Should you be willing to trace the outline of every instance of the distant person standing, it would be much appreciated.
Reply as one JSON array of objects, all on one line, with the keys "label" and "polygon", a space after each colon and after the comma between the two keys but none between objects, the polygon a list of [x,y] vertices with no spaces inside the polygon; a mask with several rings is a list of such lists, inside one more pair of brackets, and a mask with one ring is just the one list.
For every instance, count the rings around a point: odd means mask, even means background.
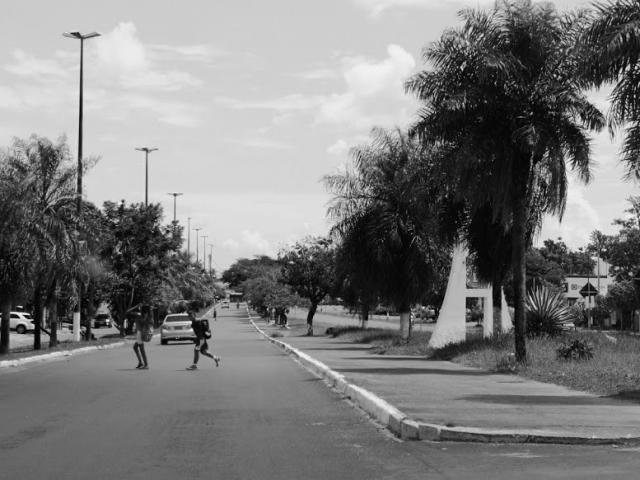
[{"label": "distant person standing", "polygon": [[199,359],[199,355],[200,353],[214,360],[217,368],[221,361],[220,357],[212,354],[208,352],[208,346],[207,339],[211,338],[211,331],[207,318],[196,319],[193,311],[189,311],[189,316],[191,319],[191,326],[196,336],[194,348],[194,356],[192,365],[186,368],[189,370],[196,370]]},{"label": "distant person standing", "polygon": [[135,319],[136,333],[136,339],[133,347],[138,361],[137,369],[148,369],[149,367],[144,345],[145,342],[149,342],[152,337],[152,331],[150,311],[150,307],[144,304],[141,308],[141,313],[136,315]]},{"label": "distant person standing", "polygon": [[213,314],[214,321],[217,321],[217,311],[214,307]]}]

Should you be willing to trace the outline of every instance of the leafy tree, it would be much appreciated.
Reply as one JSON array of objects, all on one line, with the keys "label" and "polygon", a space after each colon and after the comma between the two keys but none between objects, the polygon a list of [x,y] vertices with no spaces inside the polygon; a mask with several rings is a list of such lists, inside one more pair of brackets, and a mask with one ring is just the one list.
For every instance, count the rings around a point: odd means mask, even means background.
[{"label": "leafy tree", "polygon": [[624,142],[622,152],[622,160],[627,166],[629,176],[640,178],[640,94],[638,88],[638,78],[640,70],[640,9],[636,0],[617,0],[597,3],[591,23],[580,38],[584,51],[583,62],[584,76],[590,86],[599,87],[608,83],[614,83],[614,88],[610,96],[611,106],[609,113],[610,125],[612,131],[625,126]]},{"label": "leafy tree", "polygon": [[318,237],[310,237],[298,242],[283,252],[279,258],[282,265],[282,281],[290,286],[292,290],[302,297],[309,300],[310,306],[307,317],[307,335],[313,336],[313,318],[320,303],[327,295],[335,289],[336,276],[335,269],[335,248],[331,239]]},{"label": "leafy tree", "polygon": [[[408,338],[411,305],[421,300],[442,282],[440,265],[448,260],[449,252],[439,241],[438,228],[438,200],[445,188],[435,177],[435,150],[422,146],[399,131],[388,132],[381,129],[374,129],[372,143],[353,150],[354,167],[344,173],[325,177],[325,184],[334,195],[328,215],[337,221],[332,231],[350,248],[354,261],[350,266],[354,280],[368,278],[375,282],[375,290],[383,301],[391,303],[399,310],[402,336]],[[360,283],[359,289],[371,288],[368,284]],[[357,252],[356,242],[361,250]]]},{"label": "leafy tree", "polygon": [[126,316],[126,312],[140,304],[153,304],[159,300],[159,295],[166,273],[170,267],[172,255],[179,249],[181,241],[174,227],[170,225],[161,226],[162,210],[159,205],[132,204],[129,208],[123,203],[104,202],[104,216],[109,232],[102,249],[102,257],[109,266],[109,277],[108,298],[114,319],[118,325],[123,326]]},{"label": "leafy tree", "polygon": [[222,273],[222,280],[227,283],[228,283],[231,288],[237,288],[248,279],[255,277],[261,274],[275,266],[278,266],[278,261],[266,255],[260,255],[252,259],[244,258],[239,259],[235,262],[226,270]]},{"label": "leafy tree", "polygon": [[447,31],[425,51],[424,58],[434,66],[432,70],[420,72],[407,83],[407,89],[415,93],[425,104],[414,130],[424,142],[438,141],[448,148],[446,167],[456,179],[455,183],[466,204],[475,208],[491,205],[493,218],[512,234],[512,254],[511,267],[514,283],[516,357],[519,362],[526,359],[525,332],[525,267],[528,231],[545,213],[562,214],[565,206],[567,185],[566,160],[583,181],[590,179],[590,146],[587,131],[604,127],[604,117],[588,100],[577,80],[579,50],[576,46],[576,37],[585,22],[584,16],[570,17],[559,15],[552,4],[534,4],[527,0],[511,2],[500,1],[490,10],[466,10],[461,13],[463,26]]}]

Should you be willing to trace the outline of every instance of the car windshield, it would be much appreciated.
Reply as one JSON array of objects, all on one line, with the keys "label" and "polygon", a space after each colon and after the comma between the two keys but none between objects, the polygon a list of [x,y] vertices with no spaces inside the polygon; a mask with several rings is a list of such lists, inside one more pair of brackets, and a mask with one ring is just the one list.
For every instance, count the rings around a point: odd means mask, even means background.
[{"label": "car windshield", "polygon": [[180,322],[189,321],[189,316],[187,315],[169,315],[165,318],[165,322]]}]

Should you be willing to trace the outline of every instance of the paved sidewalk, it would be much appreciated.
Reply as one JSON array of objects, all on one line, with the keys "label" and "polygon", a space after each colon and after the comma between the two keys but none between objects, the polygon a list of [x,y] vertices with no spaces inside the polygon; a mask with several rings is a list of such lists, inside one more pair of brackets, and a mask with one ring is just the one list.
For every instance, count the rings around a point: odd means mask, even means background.
[{"label": "paved sidewalk", "polygon": [[[587,443],[589,438],[600,439],[627,438],[640,439],[640,404],[571,390],[564,387],[525,379],[514,375],[496,374],[443,361],[432,361],[415,357],[383,356],[369,353],[369,347],[323,336],[290,336],[283,338],[276,338],[303,352],[326,365],[332,370],[344,376],[347,382],[366,389],[387,402],[415,421],[449,427],[460,427],[466,431],[491,432],[508,437],[512,435],[566,437],[561,443]],[[267,333],[278,328],[266,326],[262,320],[253,318],[257,325]],[[489,441],[488,437],[475,439]]]}]

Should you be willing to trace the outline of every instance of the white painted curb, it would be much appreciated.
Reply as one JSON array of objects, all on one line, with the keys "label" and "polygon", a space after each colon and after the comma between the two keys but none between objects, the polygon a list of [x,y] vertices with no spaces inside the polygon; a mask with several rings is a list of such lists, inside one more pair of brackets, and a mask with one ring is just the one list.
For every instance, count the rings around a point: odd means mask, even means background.
[{"label": "white painted curb", "polygon": [[253,327],[266,339],[297,359],[301,365],[319,377],[325,379],[329,385],[350,399],[363,410],[397,436],[405,440],[451,441],[492,443],[534,443],[557,444],[587,444],[594,445],[613,444],[640,445],[640,437],[617,437],[575,436],[552,432],[487,429],[468,427],[449,427],[442,425],[425,423],[413,420],[395,407],[368,390],[348,382],[344,376],[332,370],[326,365],[284,342],[270,337],[266,332],[256,325],[248,309],[247,310],[248,318]]},{"label": "white painted curb", "polygon": [[45,354],[32,356],[9,360],[0,361],[0,368],[13,367],[17,367],[31,363],[42,362],[54,360],[62,357],[66,357],[90,352],[98,350],[102,350],[116,348],[125,345],[126,341],[122,341],[104,345],[90,346],[75,349],[58,351]]}]

